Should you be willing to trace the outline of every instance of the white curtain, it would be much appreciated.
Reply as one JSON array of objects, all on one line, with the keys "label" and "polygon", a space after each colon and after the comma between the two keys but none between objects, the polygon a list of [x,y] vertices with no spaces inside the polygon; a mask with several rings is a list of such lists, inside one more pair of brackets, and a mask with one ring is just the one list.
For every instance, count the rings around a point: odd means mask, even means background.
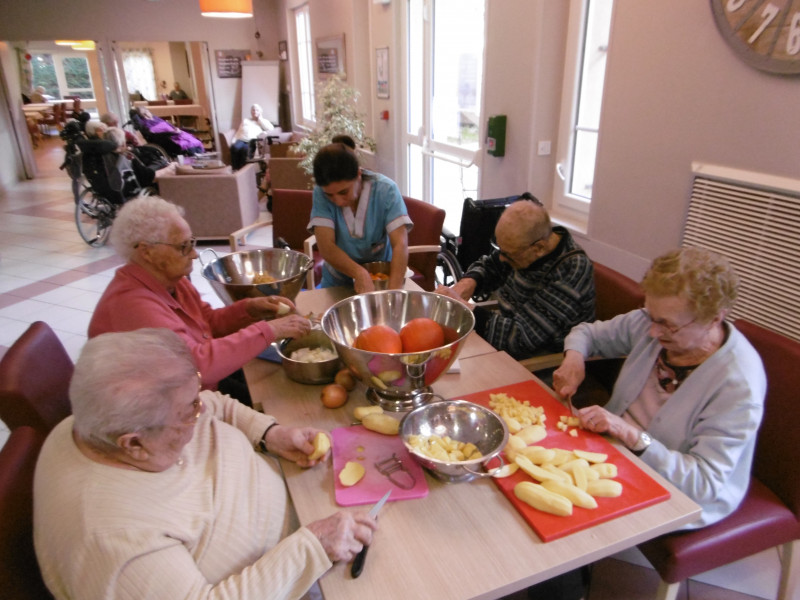
[{"label": "white curtain", "polygon": [[152,54],[150,49],[125,49],[123,52],[123,66],[126,78],[129,93],[140,92],[144,99],[151,100],[156,100],[158,99]]}]

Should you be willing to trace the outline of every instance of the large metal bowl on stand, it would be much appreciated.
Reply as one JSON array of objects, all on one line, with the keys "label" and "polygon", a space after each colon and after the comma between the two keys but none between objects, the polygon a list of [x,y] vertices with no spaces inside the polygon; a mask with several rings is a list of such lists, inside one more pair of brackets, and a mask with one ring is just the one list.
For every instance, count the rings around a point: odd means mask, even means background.
[{"label": "large metal bowl on stand", "polygon": [[[475,322],[473,314],[465,304],[449,297],[429,292],[402,290],[386,290],[356,295],[342,300],[326,311],[321,322],[323,330],[334,344],[341,360],[369,387],[367,399],[389,411],[405,411],[426,403],[432,396],[432,385],[450,366],[457,357],[468,334],[473,330]],[[441,325],[445,334],[445,345],[423,352],[392,354],[366,351],[354,347],[356,338],[361,331],[374,325],[386,325],[399,332],[406,323],[417,317],[427,317]]]},{"label": "large metal bowl on stand", "polygon": [[[288,249],[267,248],[233,253],[220,257],[211,248],[202,252],[200,257],[203,278],[207,279],[219,298],[227,305],[245,298],[279,295],[294,300],[302,287],[307,273],[313,266],[313,262],[306,254]],[[207,264],[203,263],[203,254],[211,251],[216,258]]]}]

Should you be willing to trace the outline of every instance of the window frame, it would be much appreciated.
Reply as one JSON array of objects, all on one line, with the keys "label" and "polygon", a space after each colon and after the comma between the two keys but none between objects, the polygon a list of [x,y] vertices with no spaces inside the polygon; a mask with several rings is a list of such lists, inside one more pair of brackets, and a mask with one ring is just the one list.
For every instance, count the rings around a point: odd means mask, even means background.
[{"label": "window frame", "polygon": [[[298,126],[311,129],[316,123],[315,111],[316,105],[314,75],[313,39],[311,35],[310,12],[310,7],[308,3],[304,4],[291,8],[293,40],[293,49],[297,57],[296,67],[293,71],[293,78],[295,82],[295,89],[299,90],[299,94],[294,94],[294,106],[295,122]],[[305,31],[301,33],[298,18],[304,17]]]},{"label": "window frame", "polygon": [[[83,99],[88,100],[95,100],[94,87],[94,83],[92,78],[91,69],[88,59],[85,55],[73,53],[53,51],[40,51],[32,53],[31,61],[36,60],[38,56],[49,57],[52,62],[58,90],[58,99],[64,99],[65,97],[75,95],[75,92],[91,92],[91,96]],[[63,61],[67,59],[81,59],[86,63],[87,73],[89,77],[90,88],[71,88],[68,86]],[[40,84],[34,81],[32,87],[35,87]]]},{"label": "window frame", "polygon": [[[586,231],[592,199],[572,193],[569,188],[572,183],[578,131],[587,129],[578,122],[584,62],[587,57],[586,47],[590,0],[570,0],[569,17],[562,95],[562,109],[559,122],[558,147],[560,158],[555,166],[556,172],[553,187],[553,205],[551,211],[554,218],[567,223],[581,230]],[[616,3],[611,0],[612,4],[609,25],[609,45],[611,40]],[[600,95],[601,108],[605,90],[605,84]],[[595,149],[599,148],[600,125],[597,132],[598,138]],[[595,151],[595,167],[597,158]]]}]

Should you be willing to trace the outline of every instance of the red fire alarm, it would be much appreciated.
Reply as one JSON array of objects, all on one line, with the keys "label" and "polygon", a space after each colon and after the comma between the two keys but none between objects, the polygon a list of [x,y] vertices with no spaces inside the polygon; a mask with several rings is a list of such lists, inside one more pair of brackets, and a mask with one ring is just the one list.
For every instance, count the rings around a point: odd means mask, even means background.
[{"label": "red fire alarm", "polygon": [[383,110],[385,111],[381,111],[380,115],[380,119],[383,120],[388,121],[389,119],[389,111],[387,110]]}]

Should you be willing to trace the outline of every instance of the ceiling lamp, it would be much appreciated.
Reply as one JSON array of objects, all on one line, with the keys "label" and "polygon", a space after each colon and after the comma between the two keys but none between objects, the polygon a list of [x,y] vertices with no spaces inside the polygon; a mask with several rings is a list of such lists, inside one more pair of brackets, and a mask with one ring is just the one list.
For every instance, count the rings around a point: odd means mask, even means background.
[{"label": "ceiling lamp", "polygon": [[83,41],[77,42],[72,44],[72,48],[75,50],[86,51],[90,51],[95,50],[95,42],[90,40]]},{"label": "ceiling lamp", "polygon": [[55,40],[54,44],[62,46],[69,46],[80,43],[80,41],[76,40]]},{"label": "ceiling lamp", "polygon": [[202,16],[228,18],[248,18],[253,16],[252,0],[199,0],[200,7]]}]

